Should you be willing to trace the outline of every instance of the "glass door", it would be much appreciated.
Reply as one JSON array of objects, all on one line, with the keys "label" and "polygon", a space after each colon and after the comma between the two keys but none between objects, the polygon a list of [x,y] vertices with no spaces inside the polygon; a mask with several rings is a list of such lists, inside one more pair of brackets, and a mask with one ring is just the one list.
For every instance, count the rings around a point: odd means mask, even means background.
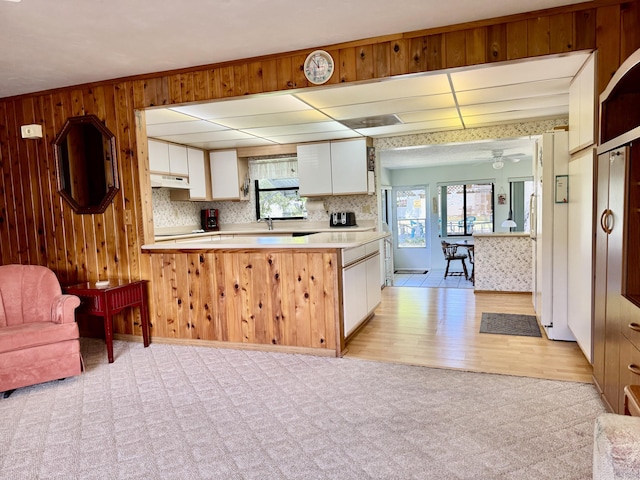
[{"label": "glass door", "polygon": [[396,270],[405,270],[414,271],[427,270],[430,266],[430,257],[428,236],[427,201],[428,195],[427,188],[423,186],[394,188],[394,220],[393,227],[395,240],[394,247],[394,265]]}]

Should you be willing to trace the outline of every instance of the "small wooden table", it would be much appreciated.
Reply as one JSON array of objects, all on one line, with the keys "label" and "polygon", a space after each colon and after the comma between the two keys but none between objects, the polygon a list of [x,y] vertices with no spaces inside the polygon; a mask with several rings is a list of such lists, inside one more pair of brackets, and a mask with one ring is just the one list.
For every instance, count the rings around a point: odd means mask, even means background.
[{"label": "small wooden table", "polygon": [[116,279],[110,279],[108,285],[102,286],[92,282],[87,282],[65,287],[65,292],[80,297],[81,301],[79,312],[84,314],[103,317],[106,343],[109,363],[113,363],[113,325],[112,316],[129,307],[139,307],[140,310],[144,347],[149,347],[149,325],[146,288],[147,280],[134,281],[130,282]]}]

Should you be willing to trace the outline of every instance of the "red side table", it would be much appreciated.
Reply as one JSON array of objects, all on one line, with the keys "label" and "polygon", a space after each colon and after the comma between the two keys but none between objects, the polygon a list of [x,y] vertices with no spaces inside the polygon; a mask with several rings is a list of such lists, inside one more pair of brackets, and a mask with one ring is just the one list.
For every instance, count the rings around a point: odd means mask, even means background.
[{"label": "red side table", "polygon": [[65,287],[65,292],[80,297],[81,301],[79,312],[84,314],[103,317],[106,343],[109,363],[113,363],[113,329],[112,316],[129,307],[139,307],[140,309],[144,347],[149,347],[149,324],[147,303],[146,286],[147,280],[134,281],[130,282],[116,279],[110,279],[107,285],[97,284],[93,282],[87,282]]}]

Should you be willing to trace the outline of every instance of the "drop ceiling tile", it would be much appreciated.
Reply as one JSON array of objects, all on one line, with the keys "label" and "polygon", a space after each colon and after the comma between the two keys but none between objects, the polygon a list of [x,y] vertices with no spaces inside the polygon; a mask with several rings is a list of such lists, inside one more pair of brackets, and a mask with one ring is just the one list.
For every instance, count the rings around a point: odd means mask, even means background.
[{"label": "drop ceiling tile", "polygon": [[502,124],[517,120],[526,121],[531,119],[560,118],[567,116],[567,108],[563,106],[559,107],[551,107],[532,110],[506,112],[464,117],[465,125],[468,127],[472,126],[475,127],[485,125],[489,125]]},{"label": "drop ceiling tile", "polygon": [[468,105],[509,100],[567,93],[572,79],[571,77],[564,77],[564,78],[545,80],[512,85],[457,92],[456,96],[459,105]]},{"label": "drop ceiling tile", "polygon": [[362,137],[359,134],[351,130],[341,130],[343,131],[327,132],[293,135],[285,135],[278,137],[272,137],[269,139],[279,144],[288,144],[332,140]]},{"label": "drop ceiling tile", "polygon": [[424,131],[431,131],[448,130],[454,128],[462,128],[462,124],[459,118],[455,118],[451,119],[448,119],[424,122],[420,122],[400,125],[396,125],[359,129],[356,131],[365,136],[377,137],[391,135],[397,135],[414,133]]},{"label": "drop ceiling tile", "polygon": [[338,86],[322,89],[313,89],[312,91],[294,94],[299,98],[316,108],[324,108],[363,103],[370,103],[380,101],[421,96],[427,94],[432,95],[450,92],[450,87],[446,74],[428,74],[427,75],[413,76],[406,78],[379,81],[351,86]]},{"label": "drop ceiling tile", "polygon": [[407,124],[411,123],[420,122],[449,119],[459,117],[458,110],[455,108],[445,108],[441,109],[437,109],[403,113],[397,115],[403,123]]},{"label": "drop ceiling tile", "polygon": [[335,119],[340,120],[390,114],[395,114],[403,112],[411,112],[432,109],[439,109],[455,106],[455,100],[451,93],[432,95],[407,98],[402,98],[377,102],[356,104],[322,109],[326,114]]},{"label": "drop ceiling tile", "polygon": [[347,127],[335,121],[330,121],[326,122],[322,122],[293,125],[287,125],[249,129],[243,130],[247,133],[264,138],[278,136],[327,132],[333,132],[343,130],[347,130]]},{"label": "drop ceiling tile", "polygon": [[150,125],[166,123],[187,122],[197,120],[197,119],[189,115],[174,111],[168,108],[158,108],[154,109],[149,109],[145,110],[146,125]]},{"label": "drop ceiling tile", "polygon": [[331,119],[319,111],[313,110],[305,110],[303,111],[288,112],[238,117],[222,118],[216,118],[216,123],[232,128],[240,129],[247,128],[254,128],[315,122],[328,121]]},{"label": "drop ceiling tile", "polygon": [[564,107],[565,112],[568,116],[569,95],[567,94],[530,98],[480,104],[460,107],[460,111],[463,117],[489,114],[516,111],[530,112],[538,109],[550,107]]},{"label": "drop ceiling tile", "polygon": [[274,142],[254,137],[250,139],[228,140],[224,141],[204,142],[189,144],[196,148],[200,148],[204,150],[225,149],[231,148],[248,147],[274,145]]},{"label": "drop ceiling tile", "polygon": [[156,124],[147,126],[147,135],[151,137],[157,137],[161,136],[172,135],[196,133],[225,130],[228,128],[226,127],[202,120],[197,120],[195,121]]},{"label": "drop ceiling tile", "polygon": [[212,132],[207,132],[190,134],[176,135],[170,135],[159,137],[157,138],[167,141],[184,144],[188,144],[196,142],[208,142],[252,138],[252,136],[237,130],[222,130],[224,131]]},{"label": "drop ceiling tile", "polygon": [[221,100],[213,102],[176,107],[172,107],[173,110],[200,118],[204,119],[208,119],[267,114],[294,111],[307,110],[311,108],[303,102],[291,95],[276,94],[272,95],[268,95],[247,97],[240,99]]},{"label": "drop ceiling tile", "polygon": [[589,53],[580,53],[546,57],[537,60],[523,61],[499,65],[485,65],[450,73],[455,92],[463,91],[544,80],[555,78],[573,77],[578,71],[590,54]]}]

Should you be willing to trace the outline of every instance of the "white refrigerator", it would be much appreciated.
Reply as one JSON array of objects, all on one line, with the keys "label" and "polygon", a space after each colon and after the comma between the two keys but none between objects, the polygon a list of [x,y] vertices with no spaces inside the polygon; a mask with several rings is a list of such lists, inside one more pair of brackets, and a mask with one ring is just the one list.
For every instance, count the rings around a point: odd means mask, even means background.
[{"label": "white refrigerator", "polygon": [[535,312],[549,339],[555,340],[576,341],[568,326],[568,238],[568,164],[569,158],[568,131],[555,131],[543,134],[534,157],[534,192],[531,199],[532,217],[532,227],[531,231],[533,255],[533,301]]}]

